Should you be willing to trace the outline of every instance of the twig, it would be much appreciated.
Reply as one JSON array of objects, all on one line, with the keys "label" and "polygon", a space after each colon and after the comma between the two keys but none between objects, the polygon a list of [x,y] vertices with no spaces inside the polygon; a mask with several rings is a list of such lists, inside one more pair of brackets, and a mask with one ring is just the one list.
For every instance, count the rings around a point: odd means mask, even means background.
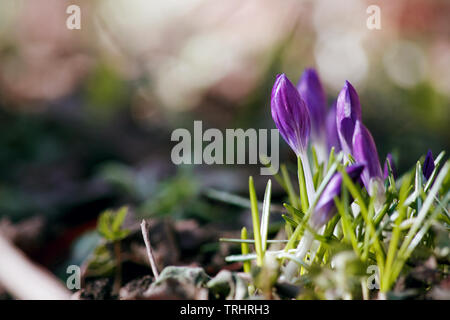
[{"label": "twig", "polygon": [[151,268],[156,280],[159,278],[159,274],[156,265],[153,255],[153,253],[148,235],[148,225],[144,218],[141,223],[141,227],[142,233],[144,240]]},{"label": "twig", "polygon": [[7,239],[0,233],[0,251],[1,255],[0,264],[0,283],[3,288],[17,299],[36,300],[63,300],[70,299],[71,294],[56,277],[49,272],[33,263],[18,249]]}]

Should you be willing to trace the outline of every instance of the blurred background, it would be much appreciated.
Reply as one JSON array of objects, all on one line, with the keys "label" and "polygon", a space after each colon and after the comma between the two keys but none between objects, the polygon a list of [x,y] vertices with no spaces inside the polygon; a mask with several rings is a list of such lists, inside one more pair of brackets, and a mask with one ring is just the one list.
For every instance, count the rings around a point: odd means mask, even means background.
[{"label": "blurred background", "polygon": [[[192,130],[194,120],[202,120],[204,128],[275,128],[270,116],[269,97],[276,74],[283,72],[295,83],[306,67],[316,67],[326,88],[328,101],[331,106],[346,79],[354,85],[360,96],[365,124],[373,133],[382,162],[388,152],[392,152],[401,172],[409,169],[430,148],[436,154],[450,147],[450,2],[446,0],[347,1],[275,0],[220,1],[200,0],[122,0],[72,1],[54,0],[1,0],[0,5],[0,224],[20,223],[25,233],[37,232],[44,237],[27,250],[40,263],[55,269],[69,252],[68,248],[80,234],[95,227],[97,216],[104,209],[130,203],[138,214],[145,216],[170,215],[175,218],[193,217],[202,222],[233,219],[230,209],[203,196],[205,189],[214,188],[246,195],[247,175],[258,174],[259,166],[220,166],[185,168],[175,167],[170,160],[171,133],[175,128],[185,127]],[[81,30],[66,29],[66,7],[76,3],[81,9]],[[367,6],[377,4],[381,10],[381,30],[369,30],[366,25]],[[280,139],[283,160],[291,160],[292,154]]]}]

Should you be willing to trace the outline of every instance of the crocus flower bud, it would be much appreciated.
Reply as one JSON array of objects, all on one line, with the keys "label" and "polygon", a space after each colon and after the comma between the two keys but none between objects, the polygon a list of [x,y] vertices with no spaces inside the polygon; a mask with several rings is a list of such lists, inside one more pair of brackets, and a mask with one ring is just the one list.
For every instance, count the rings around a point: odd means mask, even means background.
[{"label": "crocus flower bud", "polygon": [[387,179],[389,175],[388,164],[388,160],[392,170],[393,176],[395,179],[397,176],[397,172],[396,167],[393,160],[391,153],[388,153],[386,157],[386,160],[384,164],[384,170],[383,175],[384,179]]},{"label": "crocus flower bud", "polygon": [[335,148],[335,152],[339,152],[341,149],[341,147],[336,124],[336,103],[334,103],[328,112],[326,122],[327,142],[329,151],[333,146]]},{"label": "crocus flower bud", "polygon": [[361,108],[359,98],[357,93],[353,86],[347,81],[346,82],[337,99],[336,106],[336,122],[337,128],[342,150],[347,154],[352,152],[352,140],[354,132],[356,121],[361,121]]},{"label": "crocus flower bud", "polygon": [[306,152],[311,126],[309,113],[305,103],[296,89],[287,77],[283,74],[277,76],[275,83],[272,90],[271,99],[271,109],[272,117],[280,133],[284,139],[294,151],[297,156]]},{"label": "crocus flower bud", "polygon": [[363,125],[361,121],[357,120],[355,126],[352,146],[353,150],[352,154],[357,163],[361,163],[366,164],[362,174],[361,178],[364,185],[369,193],[372,194],[372,182],[381,180],[382,175],[381,168],[377,151],[375,143],[373,138],[368,129]]},{"label": "crocus flower bud", "polygon": [[423,168],[422,170],[424,175],[427,180],[429,179],[432,173],[435,168],[434,160],[431,149],[430,151],[429,149],[428,151],[424,161]]},{"label": "crocus flower bud", "polygon": [[298,92],[305,102],[309,112],[311,120],[311,138],[313,141],[324,142],[325,138],[326,105],[326,99],[324,91],[317,72],[313,68],[309,68],[304,71],[297,85]]},{"label": "crocus flower bud", "polygon": [[[339,196],[341,192],[342,184],[342,173],[336,173],[331,179],[327,185],[318,201],[313,214],[311,220],[312,227],[316,229],[316,230],[325,224],[333,217],[336,212],[334,197]],[[364,168],[364,164],[355,164],[346,168],[346,172],[349,176],[354,182],[358,181],[361,174]]]}]

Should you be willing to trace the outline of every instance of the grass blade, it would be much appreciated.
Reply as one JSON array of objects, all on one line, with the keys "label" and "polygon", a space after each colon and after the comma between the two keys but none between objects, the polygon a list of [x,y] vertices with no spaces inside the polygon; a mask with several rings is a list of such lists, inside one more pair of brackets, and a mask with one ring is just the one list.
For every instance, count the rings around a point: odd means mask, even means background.
[{"label": "grass blade", "polygon": [[267,183],[264,198],[262,210],[261,227],[261,236],[262,252],[264,253],[267,247],[268,228],[269,222],[270,211],[271,193],[271,180],[269,179]]},{"label": "grass blade", "polygon": [[260,228],[260,222],[258,210],[258,206],[255,188],[254,186],[253,177],[249,176],[249,188],[251,207],[252,219],[253,225],[253,229],[255,244],[255,248],[257,256],[257,265],[262,266],[263,259],[263,255],[261,239]]}]

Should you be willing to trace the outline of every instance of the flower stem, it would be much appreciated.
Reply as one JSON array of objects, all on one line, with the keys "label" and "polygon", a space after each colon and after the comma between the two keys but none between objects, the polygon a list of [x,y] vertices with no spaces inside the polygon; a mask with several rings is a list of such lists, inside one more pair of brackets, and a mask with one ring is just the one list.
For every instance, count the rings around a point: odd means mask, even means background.
[{"label": "flower stem", "polygon": [[[300,241],[298,245],[296,254],[295,255],[299,260],[303,260],[305,257],[312,244],[314,238],[312,233],[307,230],[306,230],[304,235]],[[289,261],[285,269],[284,273],[287,279],[288,280],[292,280],[295,276],[296,272],[298,271],[299,267],[297,263],[293,261]]]},{"label": "flower stem", "polygon": [[[301,189],[300,190],[302,199],[302,202],[304,197],[308,201],[308,205],[302,209],[305,211],[309,208],[309,204],[312,204],[313,202],[315,192],[311,170],[308,158],[306,152],[300,154],[298,158],[299,178],[300,189],[301,188],[307,188],[303,192],[306,193],[306,198],[304,196]],[[301,205],[303,206],[303,201]]]},{"label": "flower stem", "polygon": [[306,212],[309,206],[309,202],[308,201],[306,185],[303,167],[302,162],[300,157],[298,157],[298,177],[299,189],[301,205],[302,212]]}]

